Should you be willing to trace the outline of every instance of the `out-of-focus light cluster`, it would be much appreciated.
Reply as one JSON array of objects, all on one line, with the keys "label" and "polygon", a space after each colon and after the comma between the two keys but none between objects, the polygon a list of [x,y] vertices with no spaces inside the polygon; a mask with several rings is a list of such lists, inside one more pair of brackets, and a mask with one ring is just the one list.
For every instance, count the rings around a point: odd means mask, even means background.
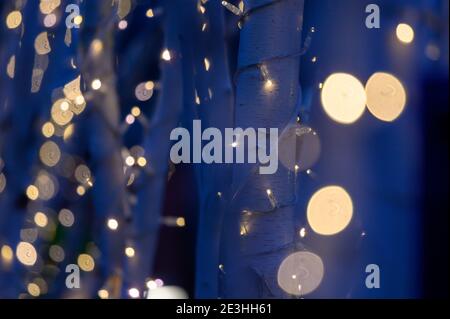
[{"label": "out-of-focus light cluster", "polygon": [[321,97],[322,105],[325,112],[330,118],[339,123],[344,124],[350,124],[356,122],[362,115],[367,105],[368,111],[378,119],[389,122],[393,121],[400,116],[406,104],[406,92],[401,82],[394,76],[390,74],[381,72],[377,72],[372,75],[367,82],[365,88],[357,78],[349,74],[343,73],[337,73],[330,75],[322,86]]}]

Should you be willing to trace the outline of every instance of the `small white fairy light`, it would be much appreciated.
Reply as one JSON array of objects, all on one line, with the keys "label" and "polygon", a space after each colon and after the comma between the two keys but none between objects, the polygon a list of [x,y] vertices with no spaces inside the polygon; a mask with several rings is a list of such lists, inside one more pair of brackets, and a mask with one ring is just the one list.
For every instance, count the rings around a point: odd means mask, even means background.
[{"label": "small white fairy light", "polygon": [[204,64],[206,72],[207,71],[209,71],[211,65],[209,59],[205,57],[204,60]]},{"label": "small white fairy light", "polygon": [[304,238],[306,235],[306,230],[304,227],[300,229],[299,234],[301,238]]},{"label": "small white fairy light", "polygon": [[169,50],[167,49],[165,49],[162,53],[161,58],[162,56],[162,59],[166,61],[170,61],[172,57],[171,58],[171,54]]},{"label": "small white fairy light", "polygon": [[261,73],[264,83],[264,88],[266,91],[270,91],[274,86],[274,81],[270,78],[268,70],[266,66],[266,65],[263,64],[259,66],[259,69]]},{"label": "small white fairy light", "polygon": [[264,88],[269,91],[270,90],[273,88],[274,84],[272,80],[270,79],[269,79],[265,81]]},{"label": "small white fairy light", "polygon": [[222,1],[221,4],[228,10],[232,13],[237,16],[241,16],[243,15],[243,11],[238,7],[226,1]]},{"label": "small white fairy light", "polygon": [[153,9],[149,8],[151,9],[149,9],[146,11],[146,15],[148,18],[152,18],[154,17],[154,13]]},{"label": "small white fairy light", "polygon": [[126,247],[125,252],[126,256],[130,258],[134,257],[135,256],[135,252],[134,248],[130,247]]},{"label": "small white fairy light", "polygon": [[136,118],[131,114],[128,114],[125,119],[126,124],[131,125],[134,123]]},{"label": "small white fairy light", "polygon": [[102,85],[102,81],[101,83],[100,79],[94,79],[91,84],[92,89],[95,90],[99,90],[101,87]]},{"label": "small white fairy light", "polygon": [[118,28],[121,30],[125,30],[128,26],[128,22],[125,20],[121,20],[118,24]]},{"label": "small white fairy light", "polygon": [[274,194],[273,196],[273,193],[271,189],[267,189],[266,192],[269,200],[273,208],[274,208],[278,205],[277,204]]},{"label": "small white fairy light", "polygon": [[126,165],[130,167],[134,166],[136,162],[133,156],[127,156],[125,160]]},{"label": "small white fairy light", "polygon": [[139,298],[140,294],[139,290],[136,288],[132,288],[128,290],[128,293],[130,297],[134,299]]},{"label": "small white fairy light", "polygon": [[108,219],[107,224],[108,228],[112,230],[117,230],[117,229],[119,225],[117,220],[113,218],[109,218],[111,219]]}]

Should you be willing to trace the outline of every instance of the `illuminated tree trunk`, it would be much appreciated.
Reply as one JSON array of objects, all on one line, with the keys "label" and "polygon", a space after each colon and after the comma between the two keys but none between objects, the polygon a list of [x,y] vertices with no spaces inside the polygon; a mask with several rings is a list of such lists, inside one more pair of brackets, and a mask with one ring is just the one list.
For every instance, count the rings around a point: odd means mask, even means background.
[{"label": "illuminated tree trunk", "polygon": [[[196,27],[197,41],[205,53],[204,57],[198,56],[196,60],[198,83],[203,86],[203,90],[199,90],[202,102],[197,107],[203,128],[214,127],[219,129],[224,136],[224,129],[233,125],[233,93],[229,72],[223,12],[223,7],[219,1],[210,1],[205,4],[206,10],[205,18],[207,29],[203,32],[200,24]],[[229,194],[231,179],[231,164],[220,163],[201,165],[201,173],[199,178],[200,198],[200,208],[198,222],[196,259],[196,298],[218,298],[218,272],[220,244],[220,233],[226,204],[225,199]]]},{"label": "illuminated tree trunk", "polygon": [[154,264],[166,186],[168,175],[169,152],[171,144],[170,139],[170,131],[177,126],[182,109],[183,101],[182,64],[180,50],[180,39],[182,12],[182,4],[181,0],[163,2],[165,15],[164,28],[165,37],[164,46],[170,53],[170,61],[162,59],[160,66],[162,74],[161,85],[162,89],[156,109],[151,120],[149,133],[145,136],[144,147],[150,170],[150,172],[143,182],[145,186],[137,193],[137,203],[132,212],[132,221],[130,245],[135,248],[136,254],[133,258],[128,259],[125,272],[125,289],[136,288],[141,292],[145,290],[145,280],[151,276]]},{"label": "illuminated tree trunk", "polygon": [[[40,114],[43,114],[48,103],[47,98],[44,94],[38,92],[35,94],[31,93],[31,77],[35,51],[33,46],[34,40],[40,31],[37,18],[38,3],[29,3],[21,8],[23,16],[29,23],[30,31],[20,35],[20,29],[8,30],[13,36],[5,36],[5,41],[11,40],[8,46],[1,44],[7,60],[14,53],[16,60],[15,75],[13,79],[6,78],[4,68],[2,72],[2,79],[0,83],[0,114],[1,135],[0,142],[0,155],[4,162],[3,172],[7,180],[7,186],[0,198],[0,240],[14,249],[20,240],[20,230],[25,223],[25,214],[28,200],[25,195],[25,190],[33,181],[32,166],[38,161],[39,137],[34,131],[34,126]],[[19,262],[15,259],[9,272],[0,272],[0,297],[16,298],[20,291],[21,278],[28,270]],[[11,3],[4,3],[5,11],[9,12],[16,7]]]},{"label": "illuminated tree trunk", "polygon": [[[120,112],[119,99],[116,90],[116,83],[115,64],[116,60],[115,43],[115,35],[119,18],[117,14],[117,7],[108,2],[98,1],[86,2],[84,10],[86,16],[81,36],[82,54],[80,58],[82,75],[88,89],[87,98],[88,108],[85,129],[85,133],[88,138],[87,148],[90,155],[89,165],[93,171],[94,179],[94,185],[92,189],[95,218],[93,225],[93,236],[103,254],[99,263],[100,285],[109,278],[121,274],[123,261],[124,243],[126,192],[125,188],[124,165],[121,154],[122,144],[122,138],[120,130]],[[107,227],[108,218],[118,220],[119,226],[115,232]],[[90,85],[97,78],[103,83],[99,91],[93,91]],[[94,40],[102,42],[102,49],[98,52],[94,51],[91,45]],[[95,287],[94,294],[102,286]]]},{"label": "illuminated tree trunk", "polygon": [[[294,208],[293,204],[295,175],[280,165],[274,175],[260,175],[254,165],[243,164],[235,165],[233,167],[232,200],[226,214],[222,240],[221,295],[226,298],[284,297],[283,293],[277,285],[277,269],[282,260],[292,249],[294,238]],[[255,8],[244,21],[240,39],[238,67],[242,70],[238,73],[235,110],[235,126],[243,128],[278,128],[280,134],[293,117],[296,104],[299,97],[299,60],[298,53],[301,48],[301,34],[303,10],[303,0],[278,1],[259,9],[255,9],[268,2],[263,0],[249,0],[246,4],[246,11]],[[262,62],[268,70],[264,77],[258,67],[248,67]],[[291,55],[295,55],[277,59],[272,58]],[[272,199],[267,194],[269,189]]]}]

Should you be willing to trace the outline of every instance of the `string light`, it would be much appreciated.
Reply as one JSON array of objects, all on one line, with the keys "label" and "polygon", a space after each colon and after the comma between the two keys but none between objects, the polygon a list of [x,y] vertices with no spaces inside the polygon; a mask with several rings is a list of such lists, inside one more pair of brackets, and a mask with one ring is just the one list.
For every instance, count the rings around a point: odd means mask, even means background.
[{"label": "string light", "polygon": [[308,294],[316,290],[322,281],[324,273],[324,266],[320,257],[313,253],[304,251],[300,251],[292,254],[285,258],[279,267],[277,275],[278,286],[290,295],[300,296]]},{"label": "string light", "polygon": [[94,56],[98,56],[103,50],[103,42],[99,39],[94,39],[91,44],[90,48],[91,52]]},{"label": "string light", "polygon": [[136,288],[132,288],[128,290],[128,293],[131,298],[135,299],[140,297],[140,293],[138,289]]},{"label": "string light", "polygon": [[350,222],[353,214],[353,204],[350,196],[346,191],[346,190],[339,186],[332,185],[332,186],[323,187],[314,194],[309,201],[307,208],[307,215],[308,223],[315,232],[322,235],[333,235],[338,233],[345,229]]},{"label": "string light", "polygon": [[43,22],[45,27],[49,28],[54,26],[56,24],[57,20],[57,19],[56,15],[52,13],[53,14],[50,14],[46,15]]},{"label": "string light", "polygon": [[205,57],[204,60],[205,70],[208,71],[209,71],[210,67],[210,63],[208,59],[208,58]]},{"label": "string light", "polygon": [[37,253],[33,245],[27,242],[21,242],[17,245],[16,252],[16,256],[19,261],[20,262],[24,265],[28,266],[32,266],[36,263],[37,259]]},{"label": "string light", "polygon": [[274,209],[277,205],[277,202],[273,194],[271,189],[267,189],[266,192],[266,193],[271,204]]},{"label": "string light", "polygon": [[0,254],[2,258],[2,260],[5,264],[9,264],[12,262],[14,255],[12,248],[8,245],[3,245],[1,249]]},{"label": "string light", "polygon": [[112,230],[117,230],[119,225],[117,220],[113,218],[109,218],[111,219],[108,219],[107,224],[108,228]]},{"label": "string light", "polygon": [[243,11],[241,9],[226,1],[222,1],[221,4],[228,10],[232,13],[237,16],[241,16],[243,15]]},{"label": "string light", "polygon": [[403,43],[407,44],[411,43],[414,39],[414,31],[412,27],[408,24],[404,23],[399,23],[396,29],[396,34],[398,39]]},{"label": "string light", "polygon": [[125,30],[128,26],[128,22],[125,20],[121,20],[120,22],[119,20],[118,27],[121,30]]},{"label": "string light", "polygon": [[74,224],[75,218],[73,213],[68,209],[63,209],[59,212],[58,217],[58,219],[62,226],[63,225],[65,227],[70,227]]},{"label": "string light", "polygon": [[152,18],[154,17],[154,13],[152,9],[151,8],[146,11],[146,15],[148,18]]},{"label": "string light", "polygon": [[147,161],[145,157],[139,157],[137,160],[137,164],[141,167],[145,167],[147,165]]},{"label": "string light", "polygon": [[91,84],[92,89],[95,90],[99,90],[101,87],[102,85],[102,81],[101,83],[100,79],[94,79]]},{"label": "string light", "polygon": [[102,289],[98,291],[98,297],[101,299],[108,299],[109,297],[109,293],[106,289]]},{"label": "string light", "polygon": [[170,61],[171,59],[171,54],[169,50],[167,49],[165,49],[162,53],[161,58],[162,56],[162,59],[166,61]]},{"label": "string light", "polygon": [[201,14],[205,14],[206,10],[204,6],[202,6],[199,2],[198,6],[198,10],[199,10]]},{"label": "string light", "polygon": [[81,26],[81,25],[83,22],[83,17],[80,15],[79,15],[74,18],[74,22],[77,26]]},{"label": "string light", "polygon": [[306,230],[304,227],[300,229],[299,234],[301,238],[304,238],[306,235]]},{"label": "string light", "polygon": [[42,14],[49,14],[51,13],[61,5],[61,0],[41,0],[39,4],[39,8]]},{"label": "string light", "polygon": [[125,119],[125,121],[128,125],[132,125],[135,121],[135,117],[131,114],[128,114]]},{"label": "string light", "polygon": [[42,127],[42,134],[47,138],[49,138],[53,136],[55,132],[55,128],[53,124],[50,122],[46,122]]},{"label": "string light", "polygon": [[10,29],[14,29],[21,25],[22,21],[22,15],[20,11],[13,11],[9,13],[6,19],[6,24],[9,30]]},{"label": "string light", "polygon": [[130,247],[126,247],[125,252],[126,256],[130,258],[134,257],[135,256],[135,252],[134,248]]},{"label": "string light", "polygon": [[58,263],[62,262],[63,261],[65,257],[65,253],[63,248],[61,246],[57,245],[51,245],[49,249],[49,257],[54,261]]},{"label": "string light", "polygon": [[127,156],[125,160],[125,162],[127,166],[131,167],[135,165],[135,159],[131,156]]},{"label": "string light", "polygon": [[182,217],[178,217],[176,220],[176,225],[179,227],[184,227],[186,224],[185,219]]},{"label": "string light", "polygon": [[48,33],[44,31],[45,32],[42,32],[37,36],[35,40],[34,45],[35,50],[38,55],[45,55],[51,52],[51,48],[50,43],[48,37]]},{"label": "string light", "polygon": [[39,297],[41,293],[39,286],[35,283],[29,283],[27,286],[27,290],[30,295],[34,297]]},{"label": "string light", "polygon": [[141,115],[141,111],[139,107],[136,106],[132,108],[131,113],[134,117],[139,117]]},{"label": "string light", "polygon": [[84,196],[86,191],[86,189],[81,185],[77,186],[77,187],[76,191],[79,196]]},{"label": "string light", "polygon": [[401,82],[394,76],[390,74],[381,72],[377,72],[370,77],[366,85],[367,107],[371,114],[382,121],[391,122],[398,118],[403,111],[406,104],[406,92]]},{"label": "string light", "polygon": [[355,77],[349,74],[343,73],[336,73],[329,76],[323,85],[321,93],[321,100],[323,108],[328,116],[335,121],[342,124],[351,124],[358,120],[362,115],[365,109],[366,103],[366,95],[365,90],[360,81]]},{"label": "string light", "polygon": [[44,213],[40,212],[37,212],[34,217],[34,221],[37,226],[42,227],[42,228],[47,226],[48,222],[48,218],[47,217]]},{"label": "string light", "polygon": [[39,191],[37,187],[34,185],[29,185],[26,190],[26,194],[29,199],[33,201],[38,199],[39,195]]},{"label": "string light", "polygon": [[95,264],[94,259],[88,254],[81,254],[78,256],[77,263],[81,270],[85,271],[86,272],[90,272],[94,270]]},{"label": "string light", "polygon": [[[289,256],[283,262],[279,269],[278,282],[281,288],[288,293],[296,295],[304,295],[314,290],[320,283],[323,273],[323,265],[319,257],[311,253],[301,252]],[[42,135],[47,138],[63,136],[65,141],[74,133],[74,125],[70,123],[74,114],[78,115],[76,106],[83,106],[86,102],[80,91],[75,97],[69,97],[64,90],[66,100],[60,100],[52,106],[52,122],[46,122],[42,127]],[[271,61],[297,56],[303,53],[297,53],[274,57],[243,68],[238,70],[237,74],[247,68],[258,67],[262,75],[262,88],[267,91],[272,91],[278,84],[269,74],[267,67]],[[40,148],[40,157],[44,165],[52,168],[58,164],[62,156],[61,151],[56,143],[49,141]],[[274,0],[244,12],[244,4],[241,0],[238,7],[226,1],[222,1],[222,5],[228,10],[239,17],[239,27],[253,12],[267,7],[282,0]],[[18,260],[27,265],[34,265],[38,256],[34,246],[26,242],[20,242],[17,248]],[[46,14],[44,18],[44,25],[51,28],[56,22],[56,16],[53,12],[60,4],[60,0],[49,0],[40,2],[41,13]],[[38,55],[46,55],[52,51],[48,37],[52,38],[52,33],[41,32],[35,40],[35,50]],[[378,94],[386,93],[384,89],[374,89],[373,79],[369,79],[366,89],[368,107],[372,114],[383,120],[383,115],[377,115],[375,104],[379,102],[369,97],[369,93],[378,91]],[[147,101],[153,95],[154,83],[150,81],[138,85],[136,89],[136,97],[142,101]],[[44,191],[41,184],[51,185],[51,182],[39,183],[36,180],[35,185],[30,185],[26,191],[27,197],[31,200],[43,199]],[[75,170],[76,181],[83,185],[77,185],[76,191],[78,195],[83,196],[86,191],[86,187],[93,186],[89,170],[89,176],[79,173]],[[95,264],[94,258],[88,254],[80,254],[77,261],[83,271],[93,271]],[[147,163],[146,157],[132,153],[123,160],[127,166],[131,167],[136,164],[141,167],[145,167]],[[8,15],[6,24],[8,28],[13,29],[21,25],[22,17],[20,11],[14,11]],[[74,222],[74,216],[71,211],[62,209],[58,215],[58,219],[63,226],[70,227]],[[39,212],[34,215],[34,221],[37,226],[42,227],[54,224],[53,220],[43,213]],[[52,245],[49,250],[50,258],[56,262],[61,262],[64,258],[64,251],[60,246]],[[146,118],[138,106],[131,108],[131,114],[127,115],[125,122],[130,125],[137,119]],[[403,43],[411,43],[414,38],[414,30],[401,30],[399,37],[399,26],[397,30],[397,36]],[[38,283],[28,283],[27,290],[30,295],[37,297],[44,291]],[[103,50],[103,42],[97,38],[91,44],[92,55],[99,55]],[[11,247],[4,245],[1,250],[2,260],[12,260],[13,252]],[[291,204],[282,203],[278,204],[271,189],[267,189],[266,193],[273,208]],[[163,286],[161,279],[147,281],[146,286],[151,290]],[[112,230],[117,230],[119,225],[116,219],[110,218],[107,222],[107,227]],[[172,57],[170,50],[166,49],[161,53],[161,58],[165,61],[171,61]],[[130,288],[127,293],[133,298],[140,298],[140,291],[136,288]],[[92,90],[100,90],[102,86],[100,79],[95,79],[91,84]],[[183,227],[187,224],[183,217],[173,218],[177,227]],[[125,247],[125,255],[131,258],[136,254],[133,247]],[[109,292],[105,289],[98,290],[98,296],[103,299],[109,298]],[[15,56],[12,64],[8,66],[8,76],[14,77]],[[128,24],[127,20],[121,20],[118,24],[118,28],[122,30],[127,28]],[[210,70],[212,63],[205,57],[203,62],[206,71]],[[241,227],[241,236],[248,233],[247,224],[243,223]],[[146,12],[147,18],[154,18],[155,12],[149,8]],[[313,230],[318,232],[319,226],[314,226],[314,218],[308,221]],[[355,99],[355,95],[347,99],[347,92],[341,93],[341,98],[351,101]],[[37,68],[32,73],[42,77],[44,70]],[[206,8],[199,2],[198,9],[202,14],[206,13]],[[79,25],[83,22],[83,16],[76,16],[75,23]],[[299,234],[302,239],[306,236],[306,229],[301,227]],[[195,89],[195,103],[200,106],[200,98]],[[4,174],[0,175],[0,194],[2,190]],[[27,244],[31,246],[22,247],[20,255],[23,260],[19,259],[19,248],[21,244]],[[324,88],[322,94],[328,90],[327,82],[319,87]],[[212,89],[208,87],[208,93],[210,100],[213,95]],[[207,23],[203,23],[201,29],[203,33],[207,28]],[[295,173],[300,170],[300,165],[294,164]],[[221,263],[218,268],[224,273],[224,267]],[[312,57],[311,62],[315,63],[318,57]],[[231,147],[237,147],[239,143],[233,142]],[[329,214],[335,214],[334,209],[329,209]],[[71,62],[72,67],[76,69],[73,58]],[[217,196],[221,199],[222,193],[217,191]],[[356,99],[359,103],[359,86]],[[139,170],[130,169],[125,171],[136,171],[139,175]],[[390,103],[384,102],[382,107],[386,107]],[[308,169],[306,173],[311,176],[312,171]],[[88,93],[86,97],[90,100],[92,96]],[[45,175],[50,182],[50,175]],[[345,116],[344,122],[350,119]],[[62,215],[62,211],[70,213]],[[135,178],[133,173],[130,180]],[[311,198],[310,205],[314,206]],[[208,1],[204,0],[203,5]],[[119,14],[120,19],[124,18]],[[10,17],[14,13],[15,17]],[[390,96],[389,91],[386,95]],[[361,236],[365,235],[364,231]]]}]

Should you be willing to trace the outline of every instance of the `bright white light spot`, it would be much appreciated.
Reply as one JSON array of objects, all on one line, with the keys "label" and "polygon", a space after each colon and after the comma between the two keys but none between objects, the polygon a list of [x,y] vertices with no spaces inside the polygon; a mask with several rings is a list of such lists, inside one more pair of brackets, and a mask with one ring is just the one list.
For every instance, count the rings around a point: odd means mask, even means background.
[{"label": "bright white light spot", "polygon": [[396,31],[397,38],[400,40],[398,41],[400,41],[406,44],[407,44],[411,43],[414,39],[414,32],[413,28],[409,25],[405,23],[401,23],[397,26]]},{"label": "bright white light spot", "polygon": [[130,297],[136,299],[134,298],[139,298],[140,294],[139,290],[136,288],[132,288],[128,290],[129,295]]},{"label": "bright white light spot", "polygon": [[161,56],[163,60],[168,61],[172,60],[171,59],[171,54],[169,50],[167,49],[165,49],[162,54]]},{"label": "bright white light spot", "polygon": [[108,228],[112,230],[117,230],[117,229],[119,225],[117,220],[112,218],[110,219],[108,219],[107,224]]},{"label": "bright white light spot", "polygon": [[91,86],[93,90],[99,90],[101,88],[102,84],[100,80],[98,79],[96,79],[92,81]]}]

